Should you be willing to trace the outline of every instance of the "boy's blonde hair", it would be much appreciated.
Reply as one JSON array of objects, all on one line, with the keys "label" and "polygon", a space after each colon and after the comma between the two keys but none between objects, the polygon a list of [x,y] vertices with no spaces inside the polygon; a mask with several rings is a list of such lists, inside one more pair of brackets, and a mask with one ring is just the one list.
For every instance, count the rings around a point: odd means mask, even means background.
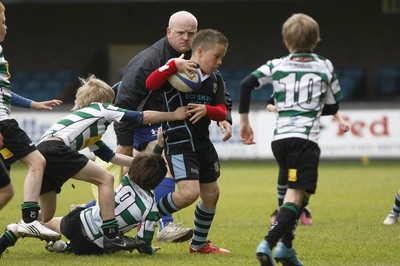
[{"label": "boy's blonde hair", "polygon": [[290,48],[294,52],[312,52],[317,45],[321,41],[320,36],[319,25],[314,19],[307,15],[301,13],[297,13],[288,18],[283,25],[282,30],[282,34],[284,41],[286,41]]},{"label": "boy's blonde hair", "polygon": [[115,97],[115,93],[109,85],[103,81],[95,77],[95,75],[90,75],[87,79],[79,78],[81,85],[78,89],[76,94],[75,103],[74,107],[73,107],[72,111],[75,111],[87,106],[91,103],[94,102],[108,103],[112,103]]},{"label": "boy's blonde hair", "polygon": [[203,47],[205,51],[206,50],[213,49],[216,44],[220,44],[226,46],[227,48],[229,43],[226,36],[220,32],[216,30],[210,29],[205,29],[197,32],[193,38],[191,45],[191,49],[194,51],[199,47]]}]

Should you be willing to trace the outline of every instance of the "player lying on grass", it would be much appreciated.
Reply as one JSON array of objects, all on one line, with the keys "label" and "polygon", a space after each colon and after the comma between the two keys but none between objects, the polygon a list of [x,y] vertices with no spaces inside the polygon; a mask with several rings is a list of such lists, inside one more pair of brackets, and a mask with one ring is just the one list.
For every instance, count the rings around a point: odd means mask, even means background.
[{"label": "player lying on grass", "polygon": [[[129,250],[139,249],[139,253],[154,254],[157,249],[152,247],[151,244],[156,226],[158,221],[158,211],[154,197],[151,191],[162,181],[167,170],[165,161],[160,154],[153,154],[142,152],[135,156],[130,167],[128,174],[123,177],[121,183],[115,191],[115,216],[119,225],[118,231],[126,233],[140,225],[140,228],[137,233],[137,239],[132,239],[137,245]],[[71,241],[66,245],[60,245],[61,240],[55,242],[50,242],[45,246],[49,251],[62,252],[72,252],[76,255],[100,255],[106,253],[103,246],[103,240],[104,236],[102,226],[102,219],[100,213],[100,207],[98,205],[87,208],[78,207],[63,217],[55,217],[45,225],[53,230],[67,237]],[[12,224],[6,227],[11,230],[18,236],[16,229],[16,224]],[[62,246],[66,248],[58,250],[53,249],[53,246]],[[5,248],[0,239],[0,250]]]}]

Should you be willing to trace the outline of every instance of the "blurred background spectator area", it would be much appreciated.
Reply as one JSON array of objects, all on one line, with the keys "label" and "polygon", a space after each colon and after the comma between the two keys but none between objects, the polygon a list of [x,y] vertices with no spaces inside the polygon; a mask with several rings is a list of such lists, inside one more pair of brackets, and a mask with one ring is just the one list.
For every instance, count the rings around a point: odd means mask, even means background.
[{"label": "blurred background spectator area", "polygon": [[[39,100],[59,97],[65,102],[73,103],[76,90],[79,85],[78,77],[86,77],[92,73],[111,85],[119,81],[123,68],[133,56],[165,35],[169,16],[180,9],[192,12],[199,20],[199,29],[214,28],[224,33],[229,38],[229,47],[220,69],[223,74],[234,102],[238,102],[240,80],[269,59],[285,56],[288,52],[282,42],[281,31],[282,23],[294,13],[303,12],[318,20],[321,32],[321,41],[314,52],[331,60],[335,68],[344,94],[345,102],[355,106],[364,105],[375,106],[380,102],[387,107],[388,103],[397,108],[400,100],[400,55],[398,46],[400,42],[400,0],[202,0],[184,0],[180,1],[160,0],[2,0],[6,6],[7,26],[7,38],[2,44],[6,60],[10,63],[11,80],[14,91],[24,96]],[[272,90],[268,88],[262,88],[251,93],[254,102],[264,103],[270,98]],[[65,71],[68,78],[60,79],[56,76]]]},{"label": "blurred background spectator area", "polygon": [[[375,78],[377,81],[376,87],[377,91],[377,96],[373,99],[376,101],[396,101],[400,100],[400,68],[396,67],[382,67],[377,70],[373,77],[369,77],[366,70],[362,67],[340,67],[335,69],[341,88],[343,95],[345,101],[364,101],[368,100],[366,90],[366,86],[368,78]],[[221,68],[221,72],[225,80],[233,101],[238,103],[240,91],[240,81],[255,69],[233,69]],[[255,102],[265,103],[271,97],[272,87],[268,85],[252,92],[252,101]]]},{"label": "blurred background spectator area", "polygon": [[69,84],[76,81],[78,79],[76,75],[73,71],[64,70],[52,71],[42,70],[32,71],[18,70],[11,73],[11,81],[12,91],[24,97],[29,98],[36,101],[41,101],[58,98],[62,98],[63,91],[69,88]]},{"label": "blurred background spectator area", "polygon": [[[73,100],[74,94],[79,85],[78,80],[78,76],[74,71],[68,70],[55,70],[57,71],[43,70],[30,71],[26,70],[13,71],[11,75],[12,90],[16,93],[20,95],[37,101],[41,101],[49,99],[58,98],[68,102]],[[361,67],[350,67],[346,68],[337,68],[336,71],[345,101],[366,101],[367,97],[365,89],[368,77],[365,69]],[[376,74],[377,101],[396,101],[400,100],[400,67],[382,67],[377,70]],[[239,69],[221,68],[220,70],[225,80],[232,99],[235,104],[239,101],[240,93],[240,81],[255,69]],[[252,92],[252,102],[264,103],[271,98],[272,90],[272,86],[266,86]]]},{"label": "blurred background spectator area", "polygon": [[385,67],[378,69],[377,88],[378,88],[379,98],[381,100],[396,100],[396,101],[400,100],[400,67]]}]

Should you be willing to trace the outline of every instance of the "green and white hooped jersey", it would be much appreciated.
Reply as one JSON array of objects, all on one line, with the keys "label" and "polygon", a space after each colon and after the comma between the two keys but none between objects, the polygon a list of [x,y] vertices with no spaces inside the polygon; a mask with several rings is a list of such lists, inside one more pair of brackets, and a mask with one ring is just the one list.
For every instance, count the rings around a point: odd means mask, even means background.
[{"label": "green and white hooped jersey", "polygon": [[[156,202],[152,193],[141,188],[136,184],[130,181],[129,176],[124,176],[121,183],[115,191],[115,217],[118,222],[120,232],[124,233],[128,232],[142,223],[142,225],[137,233],[139,237],[145,240],[149,243],[152,241],[159,217],[158,216],[158,211]],[[100,213],[100,209],[98,205],[85,209],[80,214],[80,218],[86,235],[89,239],[103,249],[103,232],[101,227],[102,223],[102,219]]]},{"label": "green and white hooped jersey", "polygon": [[8,63],[5,59],[3,53],[3,49],[1,45],[0,47],[0,91],[1,95],[0,100],[0,121],[8,119],[10,119],[11,109],[11,91],[10,78],[9,67]]},{"label": "green and white hooped jersey", "polygon": [[[101,140],[102,135],[104,134],[109,124],[116,121],[119,122],[125,114],[126,110],[109,104],[103,104],[98,102],[96,103],[92,103],[88,106],[74,112],[68,115],[63,119],[59,121],[46,131],[39,142],[41,142],[53,136],[62,139],[65,144],[72,149],[78,151],[89,146],[91,152],[95,151],[105,144]],[[139,125],[142,121],[137,121]]]},{"label": "green and white hooped jersey", "polygon": [[272,83],[274,90],[273,95],[278,114],[274,130],[273,140],[296,137],[310,140],[314,142],[318,143],[318,136],[320,129],[320,117],[325,104],[334,104],[343,98],[338,80],[332,64],[329,60],[313,53],[303,53],[299,54],[290,54],[282,58],[269,61],[251,73],[257,77],[261,87],[266,84]]}]

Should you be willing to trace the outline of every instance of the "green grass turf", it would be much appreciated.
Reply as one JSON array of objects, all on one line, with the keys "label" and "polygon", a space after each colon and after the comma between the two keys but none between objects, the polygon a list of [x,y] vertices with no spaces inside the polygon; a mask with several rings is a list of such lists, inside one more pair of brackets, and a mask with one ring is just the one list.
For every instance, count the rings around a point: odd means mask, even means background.
[{"label": "green grass turf", "polygon": [[[353,160],[353,162],[321,162],[319,170],[319,179],[317,192],[310,201],[314,224],[310,227],[298,225],[294,244],[300,259],[307,265],[400,265],[400,225],[384,226],[382,222],[393,206],[395,193],[400,187],[398,162],[371,161],[367,166]],[[44,248],[45,242],[35,239],[20,239],[8,252],[3,254],[0,264],[5,265],[108,265],[128,264],[145,266],[150,265],[258,265],[255,255],[255,249],[269,228],[270,215],[277,205],[276,186],[278,169],[274,162],[242,162],[222,162],[220,183],[221,193],[217,211],[209,236],[213,244],[229,249],[232,253],[228,255],[201,255],[188,253],[188,243],[153,243],[162,249],[153,256],[141,255],[136,251],[132,253],[123,253],[101,256],[80,256],[48,253]],[[67,214],[70,204],[89,202],[92,198],[90,184],[73,180],[65,184],[58,200],[56,216]],[[15,196],[11,201],[0,213],[0,228],[4,228],[8,223],[19,221],[21,213],[22,191],[25,169],[17,163],[11,173],[15,191]],[[183,222],[185,226],[193,226],[194,205],[175,213],[175,220]]]}]

